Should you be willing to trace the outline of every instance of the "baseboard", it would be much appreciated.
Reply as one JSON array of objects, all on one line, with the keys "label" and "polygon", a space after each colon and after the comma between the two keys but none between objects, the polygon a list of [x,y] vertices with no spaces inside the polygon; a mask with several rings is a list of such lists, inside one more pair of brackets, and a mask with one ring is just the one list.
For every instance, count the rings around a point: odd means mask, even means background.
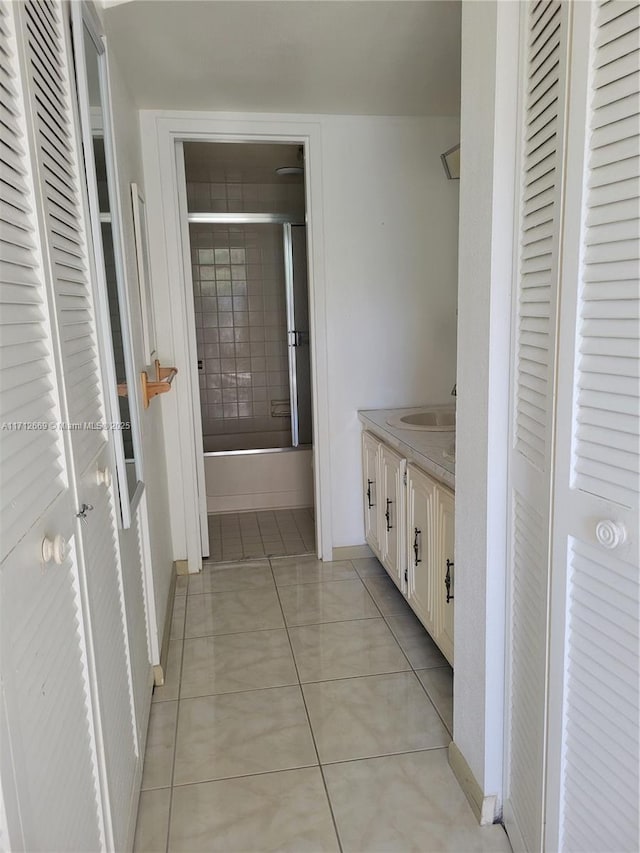
[{"label": "baseboard", "polygon": [[[189,575],[188,561],[186,560],[176,560],[174,563],[175,575]],[[175,579],[174,582],[175,585]]]},{"label": "baseboard", "polygon": [[[177,575],[182,574],[187,574],[187,560],[174,561],[174,570],[171,575],[171,579],[166,608],[162,638],[162,643],[160,655],[160,664],[153,666],[154,680],[154,684],[161,687],[164,683],[171,630]],[[181,570],[183,564],[185,570]]]},{"label": "baseboard", "polygon": [[453,741],[449,744],[448,753],[449,764],[456,778],[467,798],[480,825],[488,825],[493,824],[496,817],[497,796],[493,795],[486,796],[457,745]]},{"label": "baseboard", "polygon": [[333,547],[332,557],[333,561],[371,558],[375,556],[373,552],[368,545],[360,545],[337,547]]}]

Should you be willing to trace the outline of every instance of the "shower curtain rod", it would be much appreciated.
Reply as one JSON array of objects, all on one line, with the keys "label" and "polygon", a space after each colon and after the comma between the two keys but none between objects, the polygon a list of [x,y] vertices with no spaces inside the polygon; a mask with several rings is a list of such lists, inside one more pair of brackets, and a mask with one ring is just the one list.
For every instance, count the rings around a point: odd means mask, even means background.
[{"label": "shower curtain rod", "polygon": [[256,213],[198,212],[189,212],[187,218],[189,223],[198,224],[280,224],[303,225],[304,223],[297,222],[296,219],[286,214]]}]

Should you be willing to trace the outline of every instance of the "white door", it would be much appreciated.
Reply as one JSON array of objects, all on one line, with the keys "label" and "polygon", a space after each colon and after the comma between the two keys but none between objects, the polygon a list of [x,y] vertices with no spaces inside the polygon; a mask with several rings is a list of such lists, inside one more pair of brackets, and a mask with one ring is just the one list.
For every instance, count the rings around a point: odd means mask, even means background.
[{"label": "white door", "polygon": [[406,460],[394,451],[382,444],[380,448],[380,476],[381,526],[379,539],[381,543],[381,560],[394,581],[403,593],[406,589],[406,582],[404,576],[406,566],[405,553],[406,536],[404,523],[405,513],[404,509]]},{"label": "white door", "polygon": [[521,82],[519,217],[513,327],[511,426],[509,469],[509,528],[506,707],[505,822],[513,847],[534,853],[542,848],[546,706],[549,572],[549,532],[554,408],[556,328],[564,140],[564,126],[568,29],[571,3],[550,2],[521,4],[523,55]]},{"label": "white door", "polygon": [[365,431],[362,436],[363,476],[364,502],[365,534],[366,540],[376,555],[380,557],[379,516],[378,498],[379,492],[379,460],[380,442],[373,436]]},{"label": "white door", "polygon": [[569,149],[585,153],[568,162],[561,300],[556,463],[553,529],[547,823],[545,850],[636,852],[639,838],[639,713],[640,458],[640,3],[619,2],[575,4]]},{"label": "white door", "polygon": [[414,611],[431,635],[435,638],[436,632],[435,613],[433,609],[432,568],[434,560],[434,546],[433,537],[437,508],[437,484],[420,470],[408,463],[407,468],[407,527],[408,599]]},{"label": "white door", "polygon": [[437,608],[437,643],[450,664],[454,666],[454,598],[455,576],[454,546],[455,538],[455,503],[454,494],[438,486],[436,545],[436,556],[433,574],[434,580],[434,609]]},{"label": "white door", "polygon": [[[60,372],[60,342],[50,317],[45,275],[38,246],[43,235],[34,200],[32,164],[28,152],[28,133],[23,106],[23,76],[19,74],[15,33],[17,5],[0,4],[0,49],[3,59],[0,75],[3,97],[0,131],[0,324],[0,408],[4,425],[0,439],[0,492],[3,498],[0,537],[0,640],[3,716],[3,747],[0,753],[0,773],[7,810],[8,849],[15,850],[97,850],[106,847],[95,735],[96,716],[90,686],[75,517],[77,496],[74,487],[69,434],[52,427],[70,418],[64,391],[56,379]],[[31,9],[38,18],[30,23],[33,28],[54,29],[50,7]]]},{"label": "white door", "polygon": [[74,426],[68,433],[75,490],[76,542],[88,666],[96,712],[96,725],[99,741],[98,761],[107,784],[102,787],[108,819],[106,823],[107,844],[122,850],[129,842],[131,815],[137,793],[135,789],[139,760],[124,597],[113,484],[98,483],[101,473],[114,467],[114,454],[108,431],[96,426],[105,422],[104,396],[86,230],[87,214],[84,200],[83,171],[79,163],[79,134],[74,103],[68,10],[64,5],[28,2],[18,7],[25,49],[26,84],[33,125],[37,182],[42,192],[42,239],[52,295],[52,318],[57,330],[61,373],[64,378],[66,419]]}]

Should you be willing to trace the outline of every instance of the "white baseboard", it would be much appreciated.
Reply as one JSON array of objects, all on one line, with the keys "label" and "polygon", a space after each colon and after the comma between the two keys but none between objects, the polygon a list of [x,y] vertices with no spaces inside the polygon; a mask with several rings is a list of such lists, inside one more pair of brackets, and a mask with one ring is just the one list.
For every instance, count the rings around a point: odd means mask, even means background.
[{"label": "white baseboard", "polygon": [[365,545],[344,546],[342,547],[333,548],[332,555],[332,561],[373,558],[375,556],[369,546],[365,544]]},{"label": "white baseboard", "polygon": [[[174,561],[174,571],[171,576],[171,580],[165,615],[159,664],[153,666],[154,684],[158,686],[163,686],[166,670],[172,619],[177,574],[187,574],[187,560]],[[182,565],[185,567],[184,571],[179,570]]]},{"label": "white baseboard", "polygon": [[467,798],[480,825],[488,825],[493,824],[496,816],[497,795],[485,795],[458,746],[453,741],[449,744],[448,753],[449,764],[456,778]]}]

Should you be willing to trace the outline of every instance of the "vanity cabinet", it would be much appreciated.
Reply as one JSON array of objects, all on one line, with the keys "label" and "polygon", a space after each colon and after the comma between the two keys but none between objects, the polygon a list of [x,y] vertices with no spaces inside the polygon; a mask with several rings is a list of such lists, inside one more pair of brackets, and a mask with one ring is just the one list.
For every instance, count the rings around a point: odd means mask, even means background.
[{"label": "vanity cabinet", "polygon": [[454,562],[454,496],[452,492],[416,466],[410,463],[407,467],[407,515],[408,561],[409,565],[407,599],[413,610],[434,639],[449,662],[453,665],[453,584]]},{"label": "vanity cabinet", "polygon": [[366,540],[446,658],[453,666],[454,654],[453,616],[454,610],[454,495],[452,491],[389,447],[375,435],[365,431],[362,438],[364,503]]},{"label": "vanity cabinet", "polygon": [[396,584],[402,592],[406,591],[405,571],[406,567],[405,504],[405,484],[406,460],[381,442],[379,452],[380,490],[380,509],[379,536],[381,561]]},{"label": "vanity cabinet", "polygon": [[363,473],[365,535],[367,542],[376,555],[380,555],[378,532],[378,497],[379,467],[379,459],[381,443],[377,438],[368,432],[364,432],[362,440],[362,451]]}]

